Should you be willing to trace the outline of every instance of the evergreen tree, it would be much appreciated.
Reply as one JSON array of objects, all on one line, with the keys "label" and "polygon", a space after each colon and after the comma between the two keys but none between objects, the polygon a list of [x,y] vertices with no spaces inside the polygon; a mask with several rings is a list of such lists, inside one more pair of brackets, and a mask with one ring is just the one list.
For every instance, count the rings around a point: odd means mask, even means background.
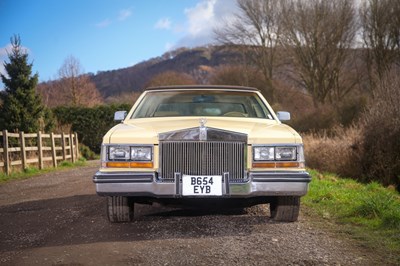
[{"label": "evergreen tree", "polygon": [[28,53],[22,49],[20,37],[18,35],[14,35],[11,39],[12,49],[11,53],[8,52],[9,62],[4,64],[7,75],[0,74],[2,81],[5,86],[5,90],[1,92],[0,97],[2,101],[2,105],[0,109],[0,129],[6,129],[12,132],[24,131],[25,132],[37,132],[40,128],[40,124],[43,119],[44,106],[42,105],[40,96],[36,92],[36,87],[38,83],[38,74],[32,75],[32,64],[28,63]]}]

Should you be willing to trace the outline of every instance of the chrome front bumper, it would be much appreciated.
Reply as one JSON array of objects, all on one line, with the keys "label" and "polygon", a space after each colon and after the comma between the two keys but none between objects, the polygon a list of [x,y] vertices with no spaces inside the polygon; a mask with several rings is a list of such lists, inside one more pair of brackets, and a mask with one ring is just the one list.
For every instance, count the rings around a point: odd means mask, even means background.
[{"label": "chrome front bumper", "polygon": [[[96,185],[97,194],[101,196],[122,196],[143,197],[166,198],[178,198],[182,197],[182,186],[180,174],[175,174],[175,182],[161,182],[157,180],[157,174],[154,172],[115,172],[111,173],[98,171],[93,177],[93,181]],[[223,177],[222,197],[227,197],[248,198],[262,196],[302,196],[306,194],[308,190],[308,184],[311,180],[311,176],[306,172],[250,172],[248,176],[248,180],[241,182],[229,182],[229,177],[226,172]]]}]

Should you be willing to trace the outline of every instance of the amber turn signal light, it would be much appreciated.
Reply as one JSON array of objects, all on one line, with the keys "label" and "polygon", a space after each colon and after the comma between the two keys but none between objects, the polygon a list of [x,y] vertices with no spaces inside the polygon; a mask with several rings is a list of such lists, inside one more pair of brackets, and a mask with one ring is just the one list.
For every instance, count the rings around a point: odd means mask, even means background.
[{"label": "amber turn signal light", "polygon": [[153,168],[153,163],[151,162],[107,162],[106,165],[106,167],[111,168]]},{"label": "amber turn signal light", "polygon": [[300,163],[298,162],[254,162],[252,165],[253,168],[298,168],[300,167]]}]

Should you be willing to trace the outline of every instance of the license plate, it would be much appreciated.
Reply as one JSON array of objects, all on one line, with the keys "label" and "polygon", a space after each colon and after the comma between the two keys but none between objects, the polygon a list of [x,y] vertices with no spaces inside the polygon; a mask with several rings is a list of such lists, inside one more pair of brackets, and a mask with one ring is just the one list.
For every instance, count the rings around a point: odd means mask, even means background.
[{"label": "license plate", "polygon": [[182,175],[182,195],[185,196],[222,196],[222,176],[206,176],[186,175]]}]

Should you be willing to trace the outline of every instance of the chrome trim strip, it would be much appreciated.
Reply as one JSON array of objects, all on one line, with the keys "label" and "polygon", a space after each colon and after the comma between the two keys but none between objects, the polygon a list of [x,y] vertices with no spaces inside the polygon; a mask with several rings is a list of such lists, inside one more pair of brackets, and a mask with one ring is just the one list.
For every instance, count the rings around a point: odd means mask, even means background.
[{"label": "chrome trim strip", "polygon": [[272,173],[266,172],[251,172],[249,176],[250,176],[250,179],[254,182],[303,182],[307,183],[311,182],[311,176],[306,172],[276,172]]},{"label": "chrome trim strip", "polygon": [[181,184],[181,174],[179,173],[174,173],[175,181],[175,195],[177,196],[181,195],[180,182]]},{"label": "chrome trim strip", "polygon": [[194,127],[196,128],[191,128],[175,131],[161,133],[158,135],[159,141],[201,141],[202,139],[201,135],[202,131],[206,130],[207,141],[235,141],[247,143],[248,136],[246,134],[219,129],[208,127]]},{"label": "chrome trim strip", "polygon": [[150,183],[154,181],[156,177],[156,172],[136,172],[138,173],[130,172],[117,172],[110,173],[102,172],[98,171],[93,177],[93,182],[96,183]]},{"label": "chrome trim strip", "polygon": [[223,179],[225,186],[225,194],[228,195],[230,194],[229,183],[229,173],[223,173]]}]

